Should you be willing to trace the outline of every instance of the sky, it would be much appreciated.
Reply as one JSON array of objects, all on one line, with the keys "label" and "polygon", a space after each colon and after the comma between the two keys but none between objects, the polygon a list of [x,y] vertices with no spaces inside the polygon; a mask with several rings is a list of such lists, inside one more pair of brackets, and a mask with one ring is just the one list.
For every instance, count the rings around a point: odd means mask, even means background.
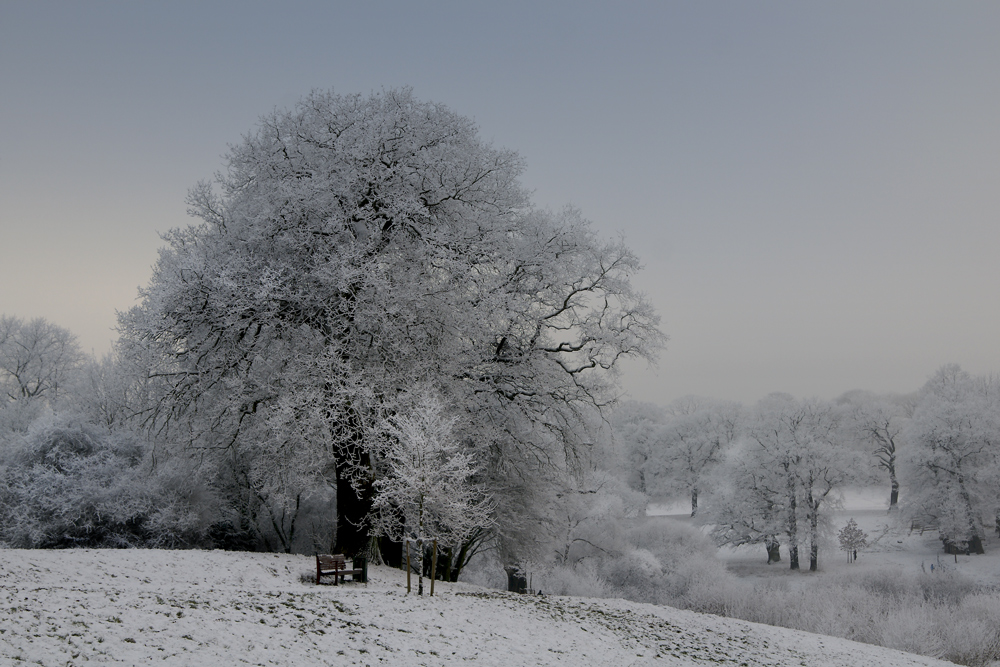
[{"label": "sky", "polygon": [[664,404],[688,393],[750,402],[775,391],[827,399],[856,388],[880,392],[913,392],[942,364],[958,363],[973,374],[1000,372],[1000,2],[860,2],[467,2],[58,2],[0,1],[0,313],[48,320],[74,331],[85,351],[105,354],[115,338],[116,312],[130,308],[151,275],[163,231],[189,224],[184,199],[188,189],[223,167],[225,154],[266,112],[291,106],[314,88],[365,94],[402,86],[475,120],[484,139],[519,152],[529,164],[522,179],[542,207],[577,206],[604,237],[623,236],[645,265],[635,282],[654,302],[670,340],[656,367],[630,363],[622,375],[623,388],[632,398]]}]

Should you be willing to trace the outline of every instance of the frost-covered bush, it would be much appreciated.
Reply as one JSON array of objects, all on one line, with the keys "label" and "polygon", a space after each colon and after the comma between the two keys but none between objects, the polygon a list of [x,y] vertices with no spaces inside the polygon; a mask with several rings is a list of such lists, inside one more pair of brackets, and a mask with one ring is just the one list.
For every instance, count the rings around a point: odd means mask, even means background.
[{"label": "frost-covered bush", "polygon": [[594,564],[584,562],[575,566],[555,565],[538,575],[532,575],[531,584],[535,591],[541,590],[545,594],[575,596],[579,597],[602,598],[619,596],[617,592],[606,584],[599,575]]},{"label": "frost-covered bush", "polygon": [[577,550],[578,558],[571,560],[558,558],[550,564],[532,564],[528,568],[533,580],[532,588],[546,593],[590,597],[619,597],[637,601],[687,607],[721,582],[737,582],[716,557],[714,545],[696,528],[675,521],[655,519],[633,519],[629,521],[619,520],[618,530],[606,532],[602,539],[596,534],[589,534],[585,550]]},{"label": "frost-covered bush", "polygon": [[911,577],[894,568],[815,581],[778,579],[753,583],[743,580],[723,579],[694,586],[684,600],[686,608],[761,623],[828,635],[949,660],[961,664],[979,667],[1000,659],[1000,597],[993,593],[976,593],[973,583],[958,576],[942,575]]},{"label": "frost-covered bush", "polygon": [[190,486],[190,475],[167,467],[154,470],[145,443],[135,438],[111,434],[91,424],[73,418],[53,417],[35,422],[24,436],[8,437],[0,453],[0,539],[9,546],[27,548],[158,546],[172,547],[188,545],[199,538],[200,518],[187,497],[183,486]]},{"label": "frost-covered bush", "polygon": [[1000,659],[1000,597],[996,594],[979,593],[970,595],[960,602],[949,619],[947,614],[940,616],[938,622],[941,632],[943,640],[942,657],[960,664],[976,666],[993,664]]},{"label": "frost-covered bush", "polygon": [[618,557],[601,559],[600,574],[607,584],[616,594],[633,600],[677,606],[689,606],[690,598],[701,596],[704,590],[719,582],[736,579],[716,557],[714,545],[695,527],[669,520],[647,519],[629,529],[625,536],[627,546]]},{"label": "frost-covered bush", "polygon": [[33,423],[47,415],[51,415],[51,410],[41,401],[32,401],[23,400],[19,401],[6,401],[0,402],[0,442],[9,439],[27,431]]}]

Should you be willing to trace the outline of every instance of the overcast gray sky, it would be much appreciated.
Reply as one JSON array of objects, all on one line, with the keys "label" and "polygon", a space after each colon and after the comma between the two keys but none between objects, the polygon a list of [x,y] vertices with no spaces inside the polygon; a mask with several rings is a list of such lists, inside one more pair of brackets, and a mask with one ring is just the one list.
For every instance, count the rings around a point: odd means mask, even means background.
[{"label": "overcast gray sky", "polygon": [[914,390],[940,365],[955,361],[974,374],[1000,371],[1000,3],[992,2],[455,2],[58,2],[0,1],[0,312],[27,318],[41,316],[74,331],[87,351],[106,353],[114,337],[115,311],[128,309],[149,277],[163,230],[188,224],[183,201],[188,188],[222,167],[222,156],[266,111],[291,105],[314,87],[360,94],[403,85],[476,120],[484,137],[521,153],[529,164],[524,180],[543,206],[576,205],[608,236],[622,234],[645,262],[639,284],[654,299],[670,341],[657,370],[629,366],[623,383],[635,398],[664,403],[688,393],[751,401],[775,390],[829,399],[852,388],[904,392]]}]

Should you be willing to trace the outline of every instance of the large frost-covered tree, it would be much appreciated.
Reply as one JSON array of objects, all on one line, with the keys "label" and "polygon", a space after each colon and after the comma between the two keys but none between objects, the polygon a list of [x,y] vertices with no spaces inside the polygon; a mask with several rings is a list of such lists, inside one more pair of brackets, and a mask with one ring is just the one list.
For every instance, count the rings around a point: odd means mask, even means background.
[{"label": "large frost-covered tree", "polygon": [[750,438],[739,438],[725,454],[719,466],[714,469],[710,485],[711,501],[707,514],[703,513],[701,518],[712,525],[712,536],[717,543],[737,546],[762,543],[766,550],[768,564],[780,562],[781,539],[786,536],[788,525],[787,517],[788,509],[786,487],[779,470],[762,465],[756,445]]},{"label": "large frost-covered tree", "polygon": [[1000,494],[998,484],[1000,464],[1000,383],[994,378],[974,378],[954,364],[942,367],[925,385],[908,429],[909,442],[913,448],[909,458],[914,470],[914,498],[911,504],[917,514],[936,524],[946,547],[953,551],[984,552],[985,525],[987,520],[993,520],[1000,531]]},{"label": "large frost-covered tree", "polygon": [[[169,233],[140,305],[119,318],[124,348],[157,359],[152,375],[159,393],[149,423],[177,427],[193,442],[238,451],[253,432],[256,446],[272,450],[274,463],[300,471],[332,469],[338,504],[337,549],[353,555],[370,542],[361,522],[370,509],[374,478],[370,444],[375,423],[393,413],[404,390],[427,381],[441,388],[442,400],[462,416],[455,434],[479,442],[486,475],[499,490],[525,489],[534,470],[566,464],[588,440],[586,413],[612,402],[617,364],[625,356],[653,358],[663,338],[650,305],[629,283],[639,261],[622,243],[600,241],[577,211],[548,212],[534,208],[519,181],[522,159],[479,140],[474,123],[440,105],[418,100],[407,90],[392,90],[366,97],[314,92],[291,109],[263,116],[258,128],[230,149],[224,173],[190,191],[190,212],[201,222]],[[532,503],[498,498],[499,511],[525,511]],[[516,533],[517,516],[501,524]]]}]

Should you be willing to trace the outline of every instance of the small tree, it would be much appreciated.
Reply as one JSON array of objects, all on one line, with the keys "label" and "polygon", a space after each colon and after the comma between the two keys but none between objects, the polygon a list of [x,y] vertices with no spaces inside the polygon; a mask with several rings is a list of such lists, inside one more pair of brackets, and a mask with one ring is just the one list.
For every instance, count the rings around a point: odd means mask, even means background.
[{"label": "small tree", "polygon": [[868,535],[861,530],[857,525],[855,520],[851,518],[843,529],[839,532],[838,537],[841,549],[847,552],[849,563],[855,561],[857,550],[864,548],[867,544]]},{"label": "small tree", "polygon": [[464,450],[453,432],[457,419],[446,416],[441,400],[426,392],[411,412],[383,419],[381,426],[387,438],[384,456],[386,476],[374,482],[375,492],[371,521],[373,533],[415,543],[417,555],[418,595],[423,593],[423,555],[425,543],[435,539],[461,541],[473,532],[490,524],[493,501],[470,480],[477,470],[471,453]]}]

